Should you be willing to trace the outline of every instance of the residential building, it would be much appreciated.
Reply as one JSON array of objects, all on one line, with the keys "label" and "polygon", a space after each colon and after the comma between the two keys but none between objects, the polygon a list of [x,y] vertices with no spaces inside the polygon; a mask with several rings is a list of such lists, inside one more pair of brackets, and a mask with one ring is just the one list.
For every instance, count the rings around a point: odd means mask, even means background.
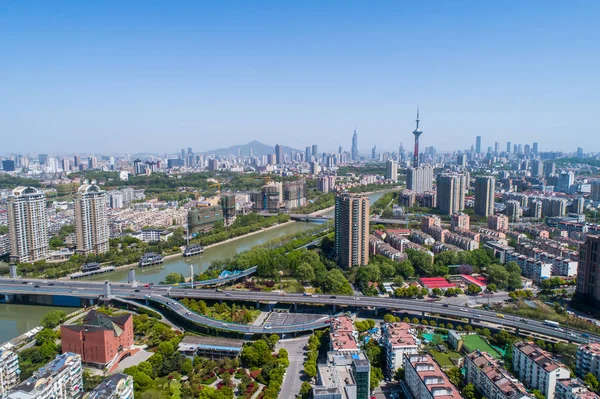
[{"label": "residential building", "polygon": [[330,322],[330,350],[336,352],[355,352],[359,351],[358,342],[357,343],[358,334],[350,317],[346,315],[333,316]]},{"label": "residential building", "polygon": [[588,373],[593,374],[597,379],[600,378],[600,343],[594,342],[588,344],[579,346],[577,350],[576,365],[576,374],[581,377],[585,376]]},{"label": "residential building", "polygon": [[600,201],[600,180],[595,180],[591,182],[590,200],[596,201]]},{"label": "residential building", "polygon": [[19,383],[20,379],[20,373],[19,362],[17,354],[7,349],[0,349],[0,398],[5,398],[10,389]]},{"label": "residential building", "polygon": [[187,221],[190,234],[194,234],[198,232],[211,230],[216,222],[223,221],[223,208],[219,205],[217,206],[200,206],[190,209],[187,216]]},{"label": "residential building", "polygon": [[109,203],[109,207],[112,209],[119,209],[124,207],[125,205],[125,200],[123,192],[118,190],[114,190],[109,192],[108,193]]},{"label": "residential building", "polygon": [[476,350],[466,356],[464,364],[465,372],[465,378],[467,383],[472,383],[480,394],[485,397],[491,399],[511,399],[532,398],[533,396],[529,395],[524,385],[516,379],[506,370],[500,365],[501,364],[486,352]]},{"label": "residential building", "polygon": [[129,314],[121,316],[111,317],[93,310],[84,317],[82,324],[66,325],[61,325],[61,333],[62,351],[77,353],[81,358],[84,363],[94,364],[104,366],[114,361],[120,356],[126,353],[128,349],[133,346],[133,317]]},{"label": "residential building", "polygon": [[415,399],[432,399],[436,398],[453,399],[458,399],[463,398],[456,387],[452,384],[447,376],[440,367],[429,354],[412,354],[404,357],[405,382],[407,387]]},{"label": "residential building", "polygon": [[370,216],[369,207],[369,198],[366,196],[354,195],[347,193],[343,193],[336,196],[335,205],[335,245],[337,262],[340,267],[347,268],[368,264],[369,260],[369,220]]},{"label": "residential building", "polygon": [[488,220],[487,225],[489,229],[501,231],[505,231],[509,229],[509,217],[505,215],[492,215],[488,217]]},{"label": "residential building", "polygon": [[173,232],[169,230],[155,229],[143,229],[131,235],[142,241],[147,243],[154,242],[167,241],[173,234]]},{"label": "residential building", "polygon": [[10,260],[16,263],[27,262],[34,262],[40,260],[45,259],[49,251],[48,228],[48,223],[46,205],[46,197],[44,193],[36,188],[20,186],[14,189],[12,193],[8,198],[8,221],[11,249]]},{"label": "residential building", "polygon": [[109,248],[109,230],[106,212],[107,204],[107,193],[95,185],[84,184],[79,188],[74,200],[77,244],[76,253],[86,256],[91,254],[96,255],[108,252]]},{"label": "residential building", "polygon": [[421,193],[428,192],[433,190],[433,186],[434,170],[432,166],[428,165],[423,165],[418,167],[412,167],[407,169],[407,183],[406,188],[416,193]]},{"label": "residential building", "polygon": [[319,364],[317,372],[317,385],[313,389],[313,399],[369,399],[371,390],[370,387],[370,363],[365,353],[361,352],[351,353],[328,352],[327,356],[327,360],[325,364]]},{"label": "residential building", "polygon": [[576,378],[570,379],[557,380],[556,389],[555,399],[599,399],[600,397],[595,393],[589,390],[585,384],[580,379]]},{"label": "residential building", "polygon": [[567,198],[551,197],[549,198],[544,198],[542,202],[542,216],[547,217],[561,217],[566,214],[567,206]]},{"label": "residential building", "polygon": [[453,230],[456,229],[460,229],[469,230],[470,228],[470,216],[467,214],[460,212],[461,213],[456,213],[452,214],[451,221],[451,227]]},{"label": "residential building", "polygon": [[303,180],[299,180],[301,181],[288,182],[283,185],[283,197],[284,205],[287,210],[291,210],[306,205],[306,193],[307,195],[306,182]]},{"label": "residential building", "polygon": [[465,206],[465,197],[467,186],[467,177],[463,174],[454,174],[444,173],[437,176],[437,206],[441,214],[448,215],[463,211]]},{"label": "residential building", "polygon": [[519,221],[521,215],[521,211],[520,204],[518,201],[514,200],[510,200],[505,203],[506,207],[506,216],[508,217],[511,222],[515,222]]},{"label": "residential building", "polygon": [[588,235],[584,244],[580,246],[579,261],[577,275],[577,293],[584,295],[589,299],[592,299],[599,303],[600,299],[600,236],[596,235]]},{"label": "residential building", "polygon": [[78,354],[67,352],[56,356],[56,358],[44,366],[35,371],[31,377],[17,385],[10,391],[6,397],[8,399],[78,399],[82,397],[83,387],[81,358]]},{"label": "residential building", "polygon": [[544,175],[544,165],[543,161],[539,160],[534,160],[532,163],[532,176],[537,177],[543,177]]},{"label": "residential building", "polygon": [[475,180],[475,199],[474,214],[487,217],[494,213],[494,204],[495,182],[495,178],[491,176],[478,176]]},{"label": "residential building", "polygon": [[512,368],[519,380],[529,389],[539,390],[547,399],[554,399],[556,390],[556,382],[561,379],[570,378],[570,371],[565,365],[555,360],[550,353],[540,348],[531,342],[520,341],[513,344]]},{"label": "residential building", "polygon": [[401,192],[400,197],[399,204],[407,208],[410,208],[415,206],[416,197],[416,193],[411,190],[406,189]]},{"label": "residential building", "polygon": [[84,399],[134,399],[134,390],[133,377],[129,375],[119,373],[110,376],[103,380],[102,383],[89,393]]},{"label": "residential building", "polygon": [[278,164],[280,165],[284,163],[283,148],[280,144],[276,144],[275,146],[275,150],[276,164]]},{"label": "residential building", "polygon": [[398,165],[396,161],[391,159],[389,159],[386,163],[386,168],[385,179],[390,180],[394,182],[398,182]]},{"label": "residential building", "polygon": [[381,326],[381,342],[385,352],[386,366],[388,375],[393,375],[397,369],[404,366],[404,357],[408,355],[417,354],[418,347],[414,332],[408,323],[400,322],[394,322],[392,323],[383,323]]}]

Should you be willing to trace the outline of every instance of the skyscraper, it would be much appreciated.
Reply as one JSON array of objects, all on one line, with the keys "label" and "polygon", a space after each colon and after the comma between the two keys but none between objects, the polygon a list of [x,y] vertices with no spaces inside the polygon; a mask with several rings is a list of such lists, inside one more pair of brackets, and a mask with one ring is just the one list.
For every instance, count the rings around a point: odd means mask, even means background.
[{"label": "skyscraper", "polygon": [[422,133],[423,133],[419,128],[419,121],[420,123],[419,114],[419,108],[417,108],[416,129],[412,132],[415,137],[415,141],[413,157],[413,167],[417,168],[419,165],[419,138]]},{"label": "skyscraper", "polygon": [[311,158],[311,148],[310,146],[306,146],[305,150],[305,154],[306,162],[310,162]]},{"label": "skyscraper", "polygon": [[464,209],[465,196],[467,184],[467,176],[463,174],[458,174],[444,173],[437,176],[437,204],[441,214],[446,215],[450,215],[454,213],[463,211]]},{"label": "skyscraper", "polygon": [[276,164],[282,164],[284,160],[283,157],[283,149],[281,145],[280,144],[276,144],[275,147],[275,152]]},{"label": "skyscraper", "polygon": [[600,201],[600,180],[593,180],[591,184],[591,188],[590,199],[594,201]]},{"label": "skyscraper", "polygon": [[373,146],[372,151],[372,159],[376,159],[377,155],[377,151],[376,146],[377,145]]},{"label": "skyscraper", "polygon": [[511,153],[511,142],[507,142],[506,153],[509,154]]},{"label": "skyscraper", "polygon": [[432,166],[428,165],[424,165],[417,168],[412,167],[407,169],[407,188],[412,191],[416,193],[422,193],[434,190],[433,187],[434,170]]},{"label": "skyscraper", "polygon": [[398,179],[397,172],[398,174],[398,165],[396,161],[391,159],[389,159],[386,163],[386,171],[385,178],[392,181],[396,182]]},{"label": "skyscraper", "polygon": [[474,214],[486,217],[494,213],[494,202],[495,182],[495,178],[491,176],[478,176],[475,181],[475,201]]},{"label": "skyscraper", "polygon": [[532,163],[532,176],[536,177],[540,177],[544,176],[544,165],[543,161],[539,160],[534,160]]},{"label": "skyscraper", "polygon": [[481,153],[481,136],[476,136],[476,153]]},{"label": "skyscraper", "polygon": [[95,185],[84,184],[79,188],[74,200],[77,243],[76,253],[86,255],[92,254],[97,255],[109,251],[109,232],[106,212],[107,204],[107,193]]},{"label": "skyscraper", "polygon": [[313,144],[312,147],[312,154],[315,158],[315,160],[318,160],[319,155],[318,154],[318,146],[315,144]]},{"label": "skyscraper", "polygon": [[359,156],[358,149],[358,139],[356,129],[355,127],[352,139],[352,143],[351,154],[352,160],[358,160]]},{"label": "skyscraper", "polygon": [[335,246],[337,261],[338,265],[343,268],[350,268],[355,266],[366,265],[369,261],[369,198],[366,196],[353,195],[348,193],[342,193],[337,196],[335,202]]},{"label": "skyscraper", "polygon": [[12,194],[8,199],[8,220],[11,250],[10,259],[16,263],[25,262],[33,262],[44,259],[47,255],[49,250],[47,214],[46,207],[46,198],[44,192],[32,187],[25,187],[21,186],[14,189]]},{"label": "skyscraper", "polygon": [[535,142],[534,141],[532,149],[533,155],[537,157],[538,155],[538,144],[539,143]]}]

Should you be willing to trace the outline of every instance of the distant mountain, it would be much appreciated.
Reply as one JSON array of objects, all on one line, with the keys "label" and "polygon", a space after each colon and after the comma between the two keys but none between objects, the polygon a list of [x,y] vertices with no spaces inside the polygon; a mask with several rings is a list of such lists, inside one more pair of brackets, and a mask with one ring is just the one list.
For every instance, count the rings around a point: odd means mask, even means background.
[{"label": "distant mountain", "polygon": [[[269,154],[273,154],[275,151],[274,146],[267,145],[257,141],[252,141],[248,143],[243,145],[236,145],[226,148],[221,148],[213,150],[203,152],[202,154],[209,155],[227,155],[231,154],[236,155],[238,154],[238,150],[240,150],[242,156],[248,156],[251,149],[253,156],[260,156]],[[297,152],[301,151],[290,147],[283,146],[283,152],[286,153]]]}]

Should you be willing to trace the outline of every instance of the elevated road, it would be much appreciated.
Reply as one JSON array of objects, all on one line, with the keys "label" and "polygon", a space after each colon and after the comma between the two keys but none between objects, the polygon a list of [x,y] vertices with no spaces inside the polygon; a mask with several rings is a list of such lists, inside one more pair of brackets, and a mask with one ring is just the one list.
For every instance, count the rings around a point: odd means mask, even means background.
[{"label": "elevated road", "polygon": [[[538,320],[528,319],[507,314],[501,315],[496,312],[474,309],[436,302],[428,302],[406,299],[329,295],[307,296],[300,294],[290,294],[282,295],[271,292],[224,292],[216,290],[200,289],[196,290],[167,286],[155,286],[136,288],[126,283],[111,283],[111,295],[129,299],[152,301],[163,305],[183,318],[195,323],[212,328],[241,333],[288,333],[315,330],[328,324],[328,317],[312,322],[299,325],[271,326],[256,326],[222,322],[192,312],[173,298],[189,298],[220,301],[257,302],[267,303],[272,302],[323,305],[334,307],[339,306],[369,307],[401,312],[416,312],[425,315],[436,315],[467,319],[471,323],[488,323],[580,343],[586,343],[591,340],[600,342],[600,336],[591,334],[581,337],[586,332],[564,327],[557,328],[549,326]],[[0,280],[0,294],[66,295],[87,298],[98,298],[104,295],[105,284],[100,282],[80,281],[65,282],[53,280],[45,282],[41,280]]]}]

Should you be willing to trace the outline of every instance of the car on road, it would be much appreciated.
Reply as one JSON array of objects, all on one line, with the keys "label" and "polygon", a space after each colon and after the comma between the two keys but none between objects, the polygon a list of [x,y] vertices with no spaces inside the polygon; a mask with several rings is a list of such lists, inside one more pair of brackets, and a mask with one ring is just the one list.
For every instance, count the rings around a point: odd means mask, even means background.
[{"label": "car on road", "polygon": [[140,292],[140,290],[139,289],[135,289],[134,292]]},{"label": "car on road", "polygon": [[318,295],[314,294],[312,294],[311,297],[316,298],[318,298]]},{"label": "car on road", "polygon": [[519,321],[523,323],[528,324],[528,320],[524,319],[520,319]]},{"label": "car on road", "polygon": [[269,325],[266,325],[265,324],[264,329],[270,329],[273,328]]},{"label": "car on road", "polygon": [[223,292],[222,289],[217,288],[215,291],[216,292]]},{"label": "car on road", "polygon": [[151,286],[149,284],[145,284],[144,286],[145,288],[149,288]]},{"label": "car on road", "polygon": [[53,286],[56,284],[52,283],[48,283],[48,286]]},{"label": "car on road", "polygon": [[23,280],[22,284],[28,284],[28,282],[24,281]]},{"label": "car on road", "polygon": [[191,315],[191,313],[192,312],[188,311],[184,314],[189,315]]},{"label": "car on road", "polygon": [[222,323],[222,327],[223,327],[227,328],[228,326],[228,324],[226,323]]},{"label": "car on road", "polygon": [[231,296],[231,293],[225,293],[225,296]]},{"label": "car on road", "polygon": [[33,285],[33,282],[27,282],[28,285]]},{"label": "car on road", "polygon": [[359,297],[354,297],[354,300],[359,300]]},{"label": "car on road", "polygon": [[589,334],[585,333],[584,333],[580,335],[582,336],[580,337],[585,338],[589,338]]},{"label": "car on road", "polygon": [[441,306],[446,308],[450,306],[447,304],[444,304]]},{"label": "car on road", "polygon": [[460,310],[464,312],[468,312],[468,310],[464,308],[460,308]]},{"label": "car on road", "polygon": [[36,284],[34,287],[35,288],[40,288],[40,286]]},{"label": "car on road", "polygon": [[504,318],[504,315],[499,313],[498,314],[497,312],[496,317],[500,318]]},{"label": "car on road", "polygon": [[328,298],[332,299],[336,299],[336,296],[331,296]]}]

